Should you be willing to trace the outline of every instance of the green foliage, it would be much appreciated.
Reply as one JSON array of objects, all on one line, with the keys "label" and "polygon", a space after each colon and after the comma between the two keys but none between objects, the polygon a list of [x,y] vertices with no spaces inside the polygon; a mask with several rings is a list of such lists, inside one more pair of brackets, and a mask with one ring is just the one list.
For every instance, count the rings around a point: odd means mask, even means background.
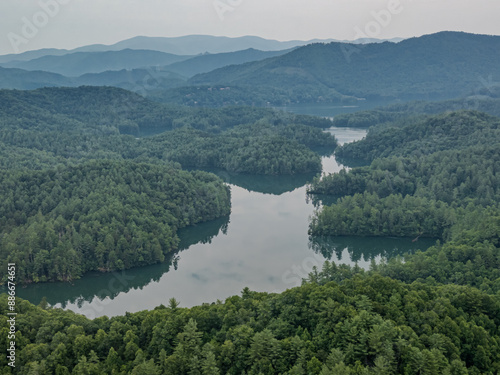
[{"label": "green foliage", "polygon": [[328,194],[338,196],[351,195],[365,192],[374,193],[381,197],[385,197],[392,194],[412,195],[464,206],[472,201],[481,205],[493,204],[500,201],[500,174],[498,169],[500,165],[500,141],[493,145],[474,146],[459,150],[440,151],[421,157],[393,157],[375,159],[369,167],[352,168],[348,173],[345,169],[338,173],[318,178],[308,188],[309,193],[318,194]]},{"label": "green foliage", "polygon": [[321,235],[344,236],[348,235],[367,236],[377,236],[424,237],[441,238],[446,237],[448,229],[455,223],[456,212],[445,203],[411,196],[390,195],[385,198],[380,198],[375,194],[364,193],[342,198],[334,205],[326,206],[313,217],[310,226],[309,234],[316,236]]},{"label": "green foliage", "polygon": [[[471,317],[479,311],[498,311],[498,301],[493,302],[500,290],[500,228],[498,165],[500,139],[498,118],[475,112],[453,112],[426,118],[398,113],[382,119],[387,113],[370,113],[379,119],[368,118],[366,123],[373,121],[395,121],[371,128],[366,139],[341,148],[338,152],[345,157],[363,158],[372,162],[370,166],[351,169],[315,180],[308,191],[342,197],[334,205],[324,207],[312,218],[310,234],[333,235],[385,235],[408,236],[435,236],[445,240],[423,252],[419,251],[387,260],[381,264],[373,264],[370,271],[366,273],[356,267],[340,266],[327,262],[321,271],[315,270],[309,276],[309,281],[327,286],[334,282],[352,285],[367,277],[379,277],[421,289],[413,295],[429,295],[434,288],[442,289],[431,315],[436,318],[451,305],[456,304],[468,316],[467,323],[454,314],[447,315],[439,325],[443,331],[417,317],[422,306],[411,301],[409,295],[403,296],[395,289],[391,290],[390,305],[383,308],[394,312],[388,325],[409,318],[400,314],[401,308],[410,314],[412,322],[419,321],[420,329],[404,332],[410,344],[386,346],[387,351],[373,360],[373,373],[432,374],[494,374],[497,361],[488,356],[492,354],[484,345],[484,330],[476,330],[476,337],[464,334],[465,327],[476,319]],[[350,348],[343,350],[341,358],[323,368],[323,373],[334,373],[335,366],[346,366],[343,362],[350,352],[369,352],[369,344],[377,342],[380,330],[375,330],[366,338],[353,329],[361,343],[357,348],[355,339]],[[425,332],[427,345],[415,345],[418,335]],[[378,295],[391,287],[380,284],[375,290]],[[375,303],[364,303],[370,312],[377,308]],[[313,237],[311,242],[322,252],[322,245]],[[352,116],[360,125],[363,121],[363,114]],[[345,373],[352,372],[352,368],[340,368]],[[400,355],[406,362],[401,368]]]},{"label": "green foliage", "polygon": [[[296,174],[320,171],[320,157],[309,148],[321,148],[333,152],[336,145],[334,137],[323,132],[319,128],[331,125],[329,120],[300,115],[294,115],[267,109],[238,108],[212,109],[192,109],[158,104],[126,91],[113,88],[82,87],[77,89],[68,88],[44,89],[26,92],[0,90],[0,144],[1,168],[17,168],[40,169],[68,162],[79,163],[89,159],[128,159],[140,162],[162,164],[167,160],[181,161],[183,166],[197,168],[216,168],[254,174]],[[131,136],[155,135],[163,132],[160,136],[137,138]]]},{"label": "green foliage", "polygon": [[[151,147],[147,150],[151,155],[163,153],[163,158],[180,163],[183,167],[214,168],[238,173],[271,175],[298,174],[321,171],[321,161],[319,155],[313,152],[305,146],[292,139],[282,136],[283,132],[280,128],[268,126],[264,129],[252,125],[251,127],[239,127],[216,135],[200,131],[185,129],[175,130],[147,140]],[[293,128],[288,131],[303,142],[315,142],[312,136],[308,134],[299,134],[300,127],[296,132]],[[312,133],[321,132],[317,129],[312,129]],[[321,138],[318,142],[322,142]]]},{"label": "green foliage", "polygon": [[[128,162],[92,161],[83,164],[41,171],[9,172],[1,175],[0,184],[3,194],[0,204],[1,220],[0,257],[5,270],[8,262],[16,262],[18,280],[25,282],[74,279],[91,270],[107,271],[134,267],[163,261],[166,255],[178,247],[177,229],[182,227],[228,215],[230,211],[229,189],[215,176],[201,171],[187,172],[168,166],[158,166]],[[2,282],[7,275],[1,270]]]},{"label": "green foliage", "polygon": [[[426,250],[372,265],[371,271],[326,262],[321,270],[314,269],[302,286],[277,294],[257,293],[245,288],[241,297],[233,296],[222,302],[182,309],[174,298],[167,307],[117,317],[92,319],[48,306],[46,300],[37,307],[18,298],[16,302],[17,372],[29,374],[253,374],[494,374],[500,371],[500,213],[498,207],[499,119],[477,112],[455,112],[434,116],[404,115],[379,112],[355,119],[359,125],[381,120],[386,123],[370,131],[366,140],[343,147],[337,154],[372,161],[371,165],[316,180],[309,191],[344,196],[333,205],[324,207],[312,217],[310,235],[340,235],[438,237],[443,241]],[[17,277],[24,282],[73,279],[90,270],[114,270],[158,262],[178,247],[177,229],[229,214],[229,190],[214,174],[182,171],[178,166],[219,168],[237,172],[271,174],[294,174],[319,170],[319,156],[309,149],[323,146],[333,151],[337,142],[318,130],[329,121],[250,108],[191,109],[160,105],[117,89],[84,87],[77,89],[46,89],[33,92],[0,91],[0,192],[0,268],[5,272],[7,262],[17,263]],[[253,83],[275,84],[298,74],[297,87],[304,88],[316,79],[307,72],[331,72],[331,60],[316,59],[326,50],[332,58],[340,54],[330,46],[315,45],[284,56],[287,66],[273,66],[272,75],[260,74]],[[326,76],[326,94],[339,95],[334,86],[352,95],[356,86],[368,91],[373,82],[359,69],[349,76]],[[427,83],[425,91],[447,84],[439,93],[471,86],[471,75],[459,81],[456,69],[448,69],[454,80],[451,84],[448,75]],[[403,65],[383,88],[386,95],[398,94],[421,83],[406,79]],[[476,37],[447,33],[423,38],[432,44],[444,39],[456,43],[457,38],[471,43]],[[366,55],[381,47],[400,64],[391,44],[366,47]],[[308,59],[311,52],[315,64],[306,68],[294,66],[296,57]],[[7,315],[8,297],[0,294],[0,315]],[[417,39],[402,44],[423,54]],[[5,318],[0,324],[0,332],[5,338],[9,326]],[[415,80],[430,75],[425,67],[415,73]],[[482,42],[494,46],[497,40],[479,36]],[[465,66],[479,57],[468,52]],[[6,352],[7,340],[1,341],[0,350]],[[6,356],[2,356],[0,367],[7,368]],[[307,89],[302,94],[312,100]],[[418,113],[432,112],[426,107]]]},{"label": "green foliage", "polygon": [[451,150],[459,150],[473,146],[497,146],[500,139],[500,120],[496,117],[474,111],[459,111],[433,116],[424,120],[415,122],[410,120],[408,125],[403,121],[404,126],[391,127],[377,131],[369,131],[365,139],[339,147],[336,153],[340,157],[346,159],[360,159],[368,161],[389,156],[407,156],[420,157],[440,151]]},{"label": "green foliage", "polygon": [[[453,373],[495,373],[500,369],[499,298],[469,286],[448,285],[440,286],[419,282],[408,283],[373,272],[349,271],[341,280],[330,281],[337,271],[327,267],[320,273],[321,278],[278,294],[259,293],[247,291],[240,297],[229,297],[224,304],[207,304],[191,308],[159,309],[111,318],[100,318],[92,321],[68,311],[57,309],[44,310],[18,298],[16,321],[20,338],[17,343],[17,365],[22,374],[37,368],[40,374],[65,373],[156,374],[280,374],[354,374]],[[7,311],[7,296],[0,297],[0,314]],[[46,329],[47,335],[36,334]],[[4,356],[0,365],[6,365]]]}]

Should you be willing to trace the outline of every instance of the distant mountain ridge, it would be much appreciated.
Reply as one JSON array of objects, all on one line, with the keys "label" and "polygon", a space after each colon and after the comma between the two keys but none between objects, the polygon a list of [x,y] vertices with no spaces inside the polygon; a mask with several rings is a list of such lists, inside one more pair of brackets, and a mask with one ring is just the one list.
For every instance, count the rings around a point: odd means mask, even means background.
[{"label": "distant mountain ridge", "polygon": [[[251,48],[264,51],[270,51],[283,50],[318,42],[325,42],[340,41],[333,39],[316,39],[305,41],[301,41],[297,40],[284,42],[251,36],[237,37],[233,38],[227,37],[203,35],[189,35],[178,37],[154,37],[138,36],[110,45],[97,44],[79,47],[71,50],[50,48],[24,52],[19,54],[14,54],[0,55],[0,63],[6,63],[12,61],[26,61],[48,55],[57,56],[78,52],[94,52],[117,51],[125,49],[146,49],[180,55],[196,55],[206,53],[223,53],[232,52],[249,49]],[[372,39],[360,39],[352,42],[355,43],[364,43],[381,42],[386,40]],[[399,42],[403,38],[394,38],[388,41],[395,42]]]}]

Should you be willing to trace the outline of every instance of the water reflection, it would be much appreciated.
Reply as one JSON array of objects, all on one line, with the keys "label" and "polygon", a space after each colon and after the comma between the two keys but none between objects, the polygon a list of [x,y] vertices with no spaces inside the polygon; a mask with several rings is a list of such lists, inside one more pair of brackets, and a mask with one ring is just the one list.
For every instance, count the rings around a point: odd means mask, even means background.
[{"label": "water reflection", "polygon": [[158,282],[165,273],[177,269],[180,252],[187,249],[195,244],[210,244],[213,239],[221,234],[226,235],[228,230],[229,216],[179,230],[180,243],[178,252],[168,255],[164,263],[105,274],[94,272],[86,274],[83,278],[69,283],[46,283],[31,285],[26,288],[17,289],[17,295],[38,305],[44,295],[50,305],[58,305],[65,308],[69,305],[74,305],[81,309],[85,302],[90,303],[96,298],[100,300],[113,300],[121,293],[126,293],[133,289],[141,290],[152,282]]},{"label": "water reflection", "polygon": [[311,203],[314,207],[318,209],[323,206],[328,206],[336,203],[341,196],[334,195],[318,194],[308,194],[307,197],[308,202],[312,202]]},{"label": "water reflection", "polygon": [[328,237],[309,237],[309,246],[315,253],[320,254],[326,259],[337,261],[342,261],[346,256],[346,251],[353,263],[364,262],[368,262],[382,258],[388,259],[396,256],[414,252],[418,250],[425,250],[434,245],[437,239],[421,238],[414,243],[411,238],[379,237],[356,237],[352,236],[336,237]]},{"label": "water reflection", "polygon": [[293,175],[284,175],[280,176],[266,175],[249,175],[218,170],[206,170],[215,174],[229,184],[238,186],[248,191],[274,195],[281,195],[285,193],[293,191],[311,182],[317,174],[312,173]]}]

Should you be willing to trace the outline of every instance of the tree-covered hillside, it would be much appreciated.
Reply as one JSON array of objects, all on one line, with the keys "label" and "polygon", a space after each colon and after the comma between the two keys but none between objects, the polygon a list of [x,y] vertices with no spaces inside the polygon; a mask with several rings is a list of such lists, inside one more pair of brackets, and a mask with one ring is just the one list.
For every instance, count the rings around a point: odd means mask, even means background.
[{"label": "tree-covered hillside", "polygon": [[370,129],[365,139],[345,145],[337,150],[337,154],[342,158],[360,159],[370,161],[376,158],[394,156],[412,156],[419,157],[441,151],[453,149],[457,150],[479,145],[497,145],[500,139],[500,119],[477,111],[459,111],[457,112],[446,113],[422,119],[416,118],[402,119],[396,122],[397,126],[391,126],[381,129]]},{"label": "tree-covered hillside", "polygon": [[228,215],[230,211],[229,189],[216,176],[202,172],[185,172],[173,166],[159,166],[127,162],[93,161],[76,166],[60,167],[41,171],[4,171],[0,178],[1,193],[0,204],[0,256],[2,267],[0,273],[2,282],[6,281],[7,263],[15,263],[17,268],[17,280],[21,283],[74,279],[89,271],[96,270],[106,271],[124,269],[163,261],[167,254],[177,249],[178,244],[177,229],[190,225]]},{"label": "tree-covered hillside", "polygon": [[[43,89],[32,91],[0,91],[0,141],[4,146],[0,152],[5,156],[1,164],[5,168],[24,167],[38,169],[67,161],[76,162],[92,159],[128,159],[142,162],[159,163],[166,161],[180,161],[185,167],[216,168],[253,174],[293,174],[320,171],[320,156],[309,149],[321,147],[333,152],[337,143],[332,136],[323,132],[320,128],[329,126],[331,121],[310,116],[294,115],[268,109],[249,108],[193,109],[156,103],[122,89],[93,87]],[[136,138],[140,136],[153,135],[163,131],[163,135]]]},{"label": "tree-covered hillside", "polygon": [[59,74],[40,71],[29,72],[21,69],[11,68],[9,69],[0,67],[0,81],[1,83],[0,88],[5,89],[12,89],[31,90],[43,87],[68,86],[72,86],[74,82],[69,78]]},{"label": "tree-covered hillside", "polygon": [[[298,116],[265,109],[240,108],[210,109],[194,109],[162,105],[121,89],[101,87],[81,87],[77,88],[49,88],[32,91],[0,91],[0,182],[2,199],[0,205],[0,258],[3,265],[13,261],[18,265],[19,279],[23,283],[58,280],[71,280],[93,270],[108,271],[161,262],[167,254],[177,248],[178,240],[175,232],[179,228],[228,215],[230,211],[229,194],[221,179],[203,172],[183,172],[180,167],[215,169],[241,173],[271,175],[293,175],[319,172],[321,168],[320,155],[310,149],[325,148],[332,152],[336,146],[336,139],[320,129],[331,121],[307,116]],[[6,274],[5,268],[0,273],[3,282]]]},{"label": "tree-covered hillside", "polygon": [[310,193],[323,194],[329,194],[341,196],[366,192],[375,193],[380,197],[385,197],[392,194],[413,195],[460,205],[465,205],[472,201],[476,202],[482,205],[491,204],[500,201],[500,141],[492,145],[478,145],[459,150],[440,151],[429,155],[418,157],[394,157],[375,159],[369,166],[353,168],[350,172],[343,170],[336,174],[331,174],[315,181],[309,188]]},{"label": "tree-covered hillside", "polygon": [[215,131],[233,127],[239,125],[253,123],[266,117],[271,123],[293,123],[322,128],[331,127],[331,121],[327,119],[304,115],[297,115],[272,109],[244,107],[228,107],[219,109],[197,108],[189,108],[173,105],[156,103],[132,92],[117,88],[109,87],[82,86],[77,88],[46,88],[29,91],[11,90],[0,90],[0,112],[4,116],[9,116],[11,121],[23,119],[35,119],[42,115],[52,115],[59,114],[81,122],[87,127],[96,128],[107,126],[117,127],[122,133],[138,135],[147,135],[152,132],[169,130],[187,125],[197,129]]},{"label": "tree-covered hillside", "polygon": [[[498,177],[500,134],[498,130],[499,118],[476,112],[455,112],[419,118],[411,111],[405,115],[401,112],[388,123],[371,128],[366,139],[343,147],[342,152],[372,161],[370,166],[358,167],[318,179],[309,187],[309,192],[326,194],[339,199],[334,204],[320,208],[310,222],[310,234],[324,236],[341,235],[382,236],[412,236],[417,244],[420,237],[440,238],[436,245],[425,251],[385,260],[380,264],[373,263],[369,273],[414,286],[419,285],[423,294],[427,294],[429,287],[457,288],[456,284],[472,286],[466,293],[469,297],[453,297],[452,300],[468,300],[470,304],[461,308],[471,321],[474,313],[483,309],[485,300],[476,293],[481,293],[496,298],[500,289],[500,236],[499,182]],[[430,356],[419,365],[415,364],[426,356],[413,351],[409,357],[413,364],[397,368],[385,367],[381,372],[376,369],[369,373],[392,374],[493,374],[498,371],[498,349],[477,344],[468,357],[479,362],[466,364],[465,367],[434,368],[435,360]],[[310,274],[310,281],[326,286],[333,282],[342,283],[358,270],[326,263],[323,268]],[[430,324],[413,316],[408,320],[428,329],[429,344],[437,331]],[[456,327],[444,335],[452,341],[453,331],[462,338],[468,337],[465,326],[455,320]],[[444,299],[433,307],[432,315],[436,317],[450,304]],[[313,236],[311,242],[315,251],[323,251],[320,238]],[[413,312],[419,311],[424,305],[413,305]],[[473,346],[454,340],[462,348]],[[351,371],[342,369],[346,373],[359,373],[351,366]],[[357,121],[363,121],[359,114],[352,117]],[[481,363],[479,358],[493,357]],[[456,315],[452,314],[445,319],[453,320]],[[390,298],[399,301],[398,293]],[[383,288],[377,288],[377,293],[383,293]],[[363,349],[368,350],[371,340]],[[482,335],[477,331],[476,338]],[[500,311],[496,305],[493,310]]]},{"label": "tree-covered hillside", "polygon": [[[320,172],[322,167],[319,155],[310,150],[304,144],[311,140],[313,146],[322,146],[323,141],[333,149],[336,145],[333,139],[328,140],[323,138],[320,130],[306,127],[279,127],[267,125],[263,126],[240,127],[215,135],[201,131],[180,129],[160,135],[153,139],[147,140],[144,147],[150,147],[149,152],[156,152],[165,159],[180,163],[184,167],[190,167],[220,169],[232,172],[251,174],[270,175],[289,175],[313,172]],[[305,128],[306,133],[313,133],[311,138],[301,130]],[[284,136],[284,130],[291,133],[289,137]],[[314,143],[314,136],[318,136],[318,143]]]},{"label": "tree-covered hillside", "polygon": [[205,73],[221,67],[238,64],[242,64],[247,62],[263,60],[264,59],[282,55],[290,51],[290,49],[286,49],[273,51],[265,51],[257,50],[253,48],[243,50],[216,54],[205,53],[180,62],[170,64],[163,69],[178,74],[185,77],[191,77],[197,74]]}]

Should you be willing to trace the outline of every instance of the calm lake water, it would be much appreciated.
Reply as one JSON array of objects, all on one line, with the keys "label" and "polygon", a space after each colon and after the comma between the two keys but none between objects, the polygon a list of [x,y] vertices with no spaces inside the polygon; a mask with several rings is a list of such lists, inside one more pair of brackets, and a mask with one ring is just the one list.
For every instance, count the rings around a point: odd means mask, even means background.
[{"label": "calm lake water", "polygon": [[[372,259],[380,261],[381,257],[388,257],[418,249],[425,249],[433,244],[433,240],[422,239],[412,244],[411,239],[346,237],[310,240],[307,234],[309,219],[316,207],[307,199],[305,185],[314,176],[271,177],[245,176],[219,172],[220,176],[231,185],[232,209],[231,216],[185,229],[180,232],[181,250],[165,263],[112,274],[90,274],[71,284],[66,283],[41,284],[18,289],[18,296],[38,305],[44,295],[50,304],[82,313],[91,318],[104,315],[111,316],[153,308],[161,304],[167,304],[170,298],[175,297],[183,308],[227,298],[240,293],[245,286],[257,291],[278,292],[300,285],[301,280],[316,266],[320,268],[325,259],[331,259],[338,263],[355,264],[368,268]],[[366,131],[358,129],[332,128],[330,132],[335,134],[341,143],[358,140],[364,137]],[[323,162],[324,172],[337,172],[342,168],[333,157],[324,157]]]}]

